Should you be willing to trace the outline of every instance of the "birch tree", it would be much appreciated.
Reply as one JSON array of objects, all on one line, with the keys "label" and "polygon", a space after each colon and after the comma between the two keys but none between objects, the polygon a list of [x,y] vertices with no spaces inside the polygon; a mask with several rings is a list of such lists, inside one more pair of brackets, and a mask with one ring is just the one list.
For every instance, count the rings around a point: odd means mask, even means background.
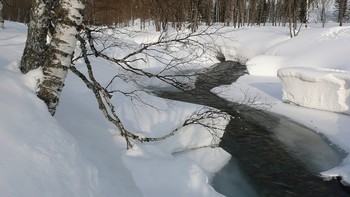
[{"label": "birch tree", "polygon": [[59,102],[59,98],[66,78],[68,68],[70,68],[72,56],[76,46],[78,32],[83,20],[84,3],[80,0],[59,0],[56,8],[55,9],[55,16],[52,21],[55,28],[55,31],[52,37],[52,40],[47,49],[47,56],[42,66],[43,70],[43,81],[39,84],[38,97],[42,99],[46,104],[51,115],[54,115]]},{"label": "birch tree", "polygon": [[30,21],[28,25],[28,30],[27,39],[20,66],[22,73],[26,73],[43,65],[45,58],[44,59],[48,47],[46,37],[47,39],[48,29],[51,24],[51,20],[50,13],[55,1],[58,0],[32,0],[32,6],[30,14]]},{"label": "birch tree", "polygon": [[[76,38],[83,20],[83,15],[84,5],[82,0],[33,0],[26,44],[22,58],[20,68],[23,73],[26,73],[38,67],[42,67],[43,73],[43,78],[38,87],[37,94],[46,104],[51,115],[55,114],[56,108],[59,102],[59,98],[66,78],[68,68],[71,63],[71,59],[76,46],[77,38]],[[52,38],[49,43],[47,39],[50,26],[55,28],[52,34]]]}]

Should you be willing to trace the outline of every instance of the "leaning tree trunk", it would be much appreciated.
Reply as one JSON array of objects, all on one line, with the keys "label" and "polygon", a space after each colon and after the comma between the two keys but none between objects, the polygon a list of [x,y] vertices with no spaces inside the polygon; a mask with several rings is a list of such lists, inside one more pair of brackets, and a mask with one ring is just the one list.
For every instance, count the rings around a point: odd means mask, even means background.
[{"label": "leaning tree trunk", "polygon": [[79,26],[81,26],[83,18],[82,13],[84,9],[84,5],[81,0],[59,0],[57,8],[55,10],[55,16],[52,21],[55,27],[55,32],[53,35],[52,40],[48,48],[47,57],[43,65],[43,81],[39,84],[38,97],[46,102],[49,112],[54,115],[59,102],[59,98],[66,78],[68,68],[71,64],[71,59],[76,46],[78,30]]},{"label": "leaning tree trunk", "polygon": [[2,0],[0,0],[0,28],[4,28],[4,18],[3,13],[4,15],[3,8],[3,4]]},{"label": "leaning tree trunk", "polygon": [[26,73],[32,70],[37,68],[42,65],[45,59],[45,53],[48,47],[47,44],[47,37],[49,26],[51,25],[50,12],[52,7],[52,3],[56,0],[33,0],[32,5],[30,17],[30,22],[28,26],[28,30],[27,39],[24,51],[21,60],[20,69],[22,73]]}]

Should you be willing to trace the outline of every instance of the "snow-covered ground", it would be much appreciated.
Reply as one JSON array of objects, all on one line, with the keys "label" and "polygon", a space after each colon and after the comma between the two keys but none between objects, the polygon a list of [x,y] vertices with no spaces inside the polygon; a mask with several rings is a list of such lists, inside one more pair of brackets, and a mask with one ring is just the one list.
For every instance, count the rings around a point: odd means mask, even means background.
[{"label": "snow-covered ground", "polygon": [[[174,136],[162,142],[149,144],[136,143],[132,149],[126,151],[126,145],[116,128],[105,119],[99,110],[92,94],[80,80],[70,72],[62,95],[62,99],[55,117],[51,117],[42,101],[35,96],[35,83],[40,74],[39,69],[23,76],[18,69],[18,62],[22,53],[26,37],[26,27],[22,24],[14,23],[6,21],[5,29],[0,31],[0,67],[1,71],[0,98],[0,141],[0,196],[160,196],[221,196],[209,184],[211,176],[228,162],[231,156],[220,148],[203,148],[179,154],[186,149],[213,144],[211,135],[203,128],[196,126],[187,127]],[[215,50],[219,50],[229,59],[247,63],[250,75],[243,76],[234,84],[213,89],[226,99],[236,101],[247,95],[261,98],[255,102],[265,103],[272,106],[269,110],[289,117],[325,135],[330,141],[350,153],[350,134],[348,130],[350,123],[350,116],[342,114],[311,109],[283,103],[281,82],[277,77],[277,70],[286,67],[318,67],[350,71],[350,26],[320,28],[315,24],[312,28],[302,29],[298,37],[290,39],[287,27],[248,27],[235,30],[229,29],[221,30],[227,32],[224,37],[217,36],[205,41],[217,44],[214,51],[210,51],[199,59],[205,63],[192,65],[190,69],[211,65],[215,62]],[[201,108],[201,106],[167,101],[145,93],[138,94],[148,103],[155,104],[157,109],[136,101],[132,102],[122,94],[115,94],[113,100],[122,119],[128,129],[146,136],[159,136],[180,125],[190,115]],[[104,84],[119,71],[114,66],[98,59],[92,59],[97,77]],[[147,32],[136,32],[132,39],[120,37],[121,43],[126,42],[131,46],[157,39],[159,34],[151,30]],[[322,174],[327,175],[340,175],[350,184],[350,156],[340,165]],[[126,82],[120,79],[114,85],[126,90],[133,89]],[[159,70],[159,64],[151,60],[147,64],[149,70]],[[227,123],[227,119],[219,119],[214,123],[223,126]],[[155,85],[158,81],[143,81],[149,85]],[[126,53],[127,51],[108,51],[117,54]],[[175,55],[180,46],[172,49]],[[186,51],[181,51],[179,55],[186,55]],[[79,62],[77,68],[82,66]]]},{"label": "snow-covered ground", "polygon": [[[99,110],[93,95],[83,82],[70,72],[63,92],[60,106],[54,118],[50,116],[44,103],[35,96],[36,81],[40,78],[40,70],[36,70],[24,75],[19,72],[18,65],[24,47],[26,36],[26,25],[6,21],[5,29],[0,29],[0,74],[2,82],[0,86],[0,142],[0,196],[133,196],[223,196],[214,190],[209,183],[212,176],[227,163],[231,156],[220,148],[195,148],[218,143],[206,129],[198,125],[194,125],[183,128],[175,135],[159,143],[145,144],[135,143],[132,149],[126,150],[126,142],[120,135],[116,127],[108,122]],[[127,129],[145,136],[162,136],[182,124],[185,119],[203,107],[201,106],[177,102],[170,102],[146,93],[142,92],[137,95],[152,106],[127,98],[122,94],[116,94],[112,101],[116,105],[116,109]],[[113,64],[109,64],[102,60],[92,59],[93,64],[98,66],[94,71],[101,83],[106,84],[118,71]],[[121,79],[117,79],[112,86],[116,86],[125,91],[135,88]],[[228,118],[224,117],[213,120],[215,125],[223,127],[227,124]],[[108,51],[120,55],[123,51]],[[223,133],[219,130],[217,134],[219,138]],[[143,38],[149,40],[145,32]],[[137,43],[126,39],[125,42]],[[195,149],[187,153],[186,149]],[[78,63],[77,68],[83,67]]]},{"label": "snow-covered ground", "polygon": [[[311,24],[307,29],[303,28],[298,36],[292,39],[288,37],[288,29],[280,27],[251,27],[238,30],[236,34],[237,38],[236,49],[230,55],[234,54],[234,60],[246,61],[249,74],[243,76],[231,85],[218,87],[211,90],[220,96],[230,101],[234,101],[243,102],[247,100],[254,101],[252,106],[261,107],[265,109],[288,117],[312,129],[328,138],[331,143],[335,144],[348,153],[350,152],[350,115],[319,110],[316,109],[324,109],[324,105],[333,106],[327,109],[333,111],[337,106],[347,104],[349,99],[349,87],[346,79],[349,78],[350,64],[350,28],[348,24],[342,27],[335,26],[338,24],[327,24],[327,28],[320,28],[320,24]],[[288,84],[293,88],[294,93],[300,94],[295,97],[296,103],[305,106],[306,102],[305,98],[308,96],[309,102],[314,109],[307,108],[285,103],[283,103],[283,94],[292,93],[290,88],[283,91],[281,80],[277,76],[277,70],[284,68],[289,68],[294,66],[294,70],[290,69],[284,69],[285,72],[293,72],[294,80],[292,84]],[[339,175],[343,177],[343,183],[350,185],[350,156],[347,156],[341,164],[321,174],[327,176],[335,176]],[[331,78],[334,72],[339,72],[342,76],[337,76],[344,82],[344,86],[331,88],[329,84],[324,84],[324,77],[319,77],[320,73],[315,70],[322,70],[323,75],[326,75]],[[301,74],[304,78],[303,82],[296,84],[296,78],[300,78]],[[338,80],[333,75],[333,82]],[[308,92],[308,88],[313,92],[312,94]],[[337,99],[339,95],[343,98]],[[333,88],[340,88],[336,90]]]}]

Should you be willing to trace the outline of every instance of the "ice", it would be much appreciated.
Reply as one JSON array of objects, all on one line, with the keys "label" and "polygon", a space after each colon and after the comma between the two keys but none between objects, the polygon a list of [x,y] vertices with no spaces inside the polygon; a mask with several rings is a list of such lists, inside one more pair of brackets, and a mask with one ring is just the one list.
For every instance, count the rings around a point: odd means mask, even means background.
[{"label": "ice", "polygon": [[345,71],[329,69],[315,68],[293,67],[295,68],[286,68],[278,70],[278,77],[282,80],[283,90],[283,102],[287,102],[306,107],[330,111],[348,114],[350,114],[350,96],[349,98],[350,73]]}]

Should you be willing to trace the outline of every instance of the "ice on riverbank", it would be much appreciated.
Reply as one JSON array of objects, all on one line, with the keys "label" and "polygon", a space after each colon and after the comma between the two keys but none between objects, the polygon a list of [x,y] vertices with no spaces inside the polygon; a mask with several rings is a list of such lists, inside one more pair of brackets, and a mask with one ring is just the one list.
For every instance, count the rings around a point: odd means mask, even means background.
[{"label": "ice on riverbank", "polygon": [[350,82],[350,73],[345,71],[329,69],[313,68],[296,67],[292,68],[286,68],[278,70],[278,77],[281,79],[283,87],[283,96],[282,98],[283,102],[287,102],[306,107],[342,113],[350,114],[350,92],[349,88]]}]

